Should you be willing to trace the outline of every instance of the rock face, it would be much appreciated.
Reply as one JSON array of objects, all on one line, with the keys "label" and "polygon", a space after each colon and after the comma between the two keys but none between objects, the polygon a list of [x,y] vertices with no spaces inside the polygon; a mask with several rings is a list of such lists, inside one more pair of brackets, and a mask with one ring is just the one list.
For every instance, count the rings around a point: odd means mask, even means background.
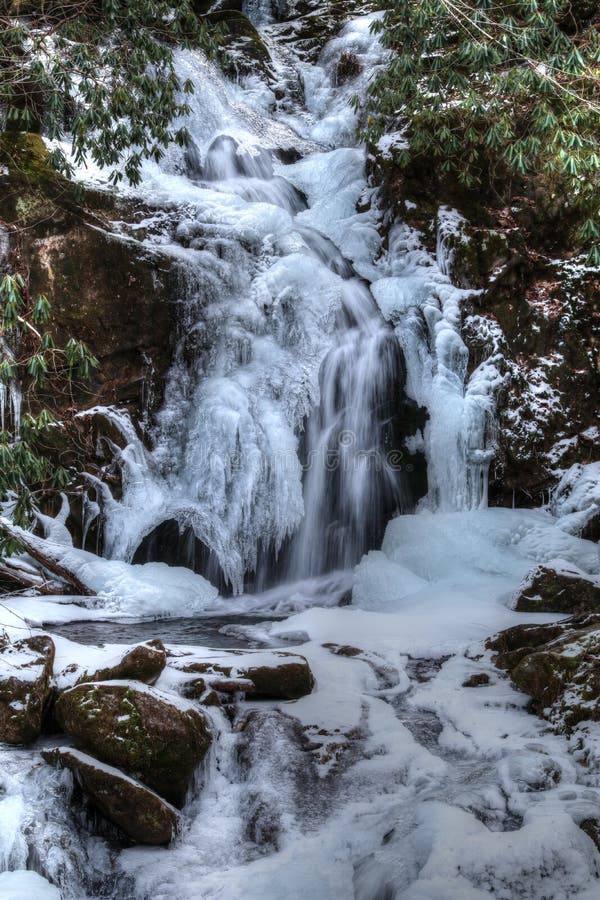
[{"label": "rock face", "polygon": [[101,814],[127,834],[132,840],[140,844],[167,845],[177,833],[180,827],[180,817],[175,809],[154,792],[115,768],[101,763],[80,751],[64,747],[41,753],[48,763],[73,771],[76,780],[93,805]]},{"label": "rock face", "polygon": [[[117,208],[117,200],[109,193],[86,192],[82,198],[75,195],[73,187],[46,164],[47,151],[40,135],[0,135],[0,163],[8,163],[0,174],[0,220],[13,223],[21,230],[10,242],[10,263],[17,269],[28,269],[30,294],[45,293],[52,304],[52,327],[60,341],[73,336],[86,342],[101,363],[80,396],[74,383],[74,399],[84,408],[96,404],[125,403],[141,418],[154,384],[159,399],[162,377],[170,365],[171,351],[168,338],[172,322],[170,260],[165,256],[151,253],[130,236],[116,233],[111,219],[136,220],[146,214],[134,209]],[[19,165],[13,169],[10,164],[13,159],[19,159]]]},{"label": "rock face", "polygon": [[105,667],[90,673],[88,672],[77,681],[84,682],[97,682],[115,680],[133,679],[150,685],[155,683],[166,665],[166,652],[162,641],[156,639],[134,646],[116,660]]},{"label": "rock face", "polygon": [[528,612],[552,612],[568,614],[579,614],[587,612],[600,612],[600,582],[571,565],[555,561],[548,564],[535,567],[526,577],[516,593],[514,600],[514,610]]},{"label": "rock face", "polygon": [[208,750],[211,740],[205,717],[193,704],[180,701],[139,683],[115,681],[81,684],[64,692],[56,702],[55,715],[60,726],[74,741],[78,748],[109,764],[120,768],[150,787],[176,806],[183,803],[193,772]]},{"label": "rock face", "polygon": [[253,697],[288,700],[297,699],[310,693],[314,685],[314,679],[306,658],[299,655],[275,652],[241,653],[237,654],[232,651],[225,655],[207,651],[207,658],[188,660],[184,659],[178,666],[183,672],[202,674],[205,685],[223,693],[243,692]]},{"label": "rock face", "polygon": [[497,667],[507,669],[515,686],[532,697],[532,710],[549,720],[560,730],[568,730],[583,720],[600,720],[600,615],[588,615],[555,624],[515,626],[489,640],[487,646],[498,654],[495,660]]},{"label": "rock face", "polygon": [[50,680],[52,673],[55,651],[54,643],[49,636],[41,635],[22,639],[13,643],[6,641],[0,648],[0,741],[15,744],[26,743],[36,739],[40,734],[44,713],[50,692]]}]

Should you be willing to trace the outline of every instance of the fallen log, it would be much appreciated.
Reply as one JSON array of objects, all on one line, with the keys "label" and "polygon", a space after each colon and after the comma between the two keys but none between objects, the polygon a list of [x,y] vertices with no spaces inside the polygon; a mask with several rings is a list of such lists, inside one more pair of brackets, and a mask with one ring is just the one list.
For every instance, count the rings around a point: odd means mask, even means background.
[{"label": "fallen log", "polygon": [[73,587],[76,593],[83,596],[93,596],[94,592],[78,578],[76,574],[64,566],[52,552],[52,545],[44,540],[33,535],[21,528],[12,524],[8,519],[0,516],[0,532],[18,542],[32,559],[39,563],[42,567]]},{"label": "fallen log", "polygon": [[38,575],[21,567],[12,565],[10,560],[2,560],[0,563],[0,583],[20,589],[34,590],[43,595],[54,595],[62,593],[68,593],[72,589],[70,585],[64,585],[56,581],[48,580],[40,570]]}]

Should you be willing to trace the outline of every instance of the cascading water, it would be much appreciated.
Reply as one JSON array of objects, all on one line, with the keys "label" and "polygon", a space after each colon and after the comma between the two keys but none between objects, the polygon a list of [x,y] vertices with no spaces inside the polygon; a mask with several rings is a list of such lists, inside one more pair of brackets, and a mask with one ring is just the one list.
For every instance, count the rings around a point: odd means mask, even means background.
[{"label": "cascading water", "polygon": [[405,374],[403,357],[395,335],[383,320],[366,285],[352,276],[345,283],[336,344],[320,366],[320,406],[310,417],[306,439],[306,472],[304,486],[305,513],[298,533],[293,540],[288,576],[296,579],[354,566],[366,551],[380,542],[386,522],[394,513],[411,510],[415,502],[400,446],[406,422],[402,420]]},{"label": "cascading water", "polygon": [[367,550],[379,544],[387,521],[395,512],[412,510],[424,487],[419,455],[409,452],[405,443],[425,422],[405,392],[405,367],[400,342],[382,316],[359,269],[365,252],[374,249],[374,219],[355,214],[355,204],[364,187],[362,152],[343,150],[315,154],[290,165],[290,132],[267,133],[277,150],[224,132],[214,137],[212,127],[187,158],[187,182],[197,208],[185,207],[172,235],[179,273],[179,328],[173,366],[167,382],[164,403],[151,434],[155,448],[149,457],[139,445],[123,453],[124,501],[111,506],[106,525],[106,555],[189,566],[205,575],[222,590],[238,592],[251,583],[260,589],[285,578],[299,579],[353,566]]},{"label": "cascading water", "polygon": [[[355,119],[348,102],[352,93],[363,88],[382,54],[365,18],[356,20],[325,48],[319,66],[294,61],[305,85],[304,101],[278,105],[251,80],[243,87],[226,83],[210,65],[182,53],[178,65],[200,85],[189,125],[195,142],[186,154],[168,158],[162,170],[150,167],[143,188],[147,200],[160,210],[145,243],[171,254],[177,269],[178,334],[163,405],[150,432],[154,450],[149,455],[134,437],[121,457],[124,497],[105,511],[105,554],[112,558],[186,565],[205,575],[223,591],[267,587],[276,580],[301,578],[354,565],[364,552],[379,545],[385,524],[397,512],[410,510],[427,491],[422,456],[428,459],[428,507],[441,510],[475,508],[486,503],[487,471],[492,454],[493,392],[501,381],[492,359],[467,378],[467,352],[460,334],[462,292],[451,285],[451,241],[458,217],[441,210],[437,260],[422,247],[418,235],[406,226],[393,225],[383,253],[379,210],[365,178],[363,151],[342,146],[354,140]],[[355,53],[358,74],[353,83],[340,87],[336,75],[340,53]],[[276,46],[276,26],[263,23],[257,8],[252,14],[271,45]],[[286,47],[283,79],[289,79],[290,49]]]}]

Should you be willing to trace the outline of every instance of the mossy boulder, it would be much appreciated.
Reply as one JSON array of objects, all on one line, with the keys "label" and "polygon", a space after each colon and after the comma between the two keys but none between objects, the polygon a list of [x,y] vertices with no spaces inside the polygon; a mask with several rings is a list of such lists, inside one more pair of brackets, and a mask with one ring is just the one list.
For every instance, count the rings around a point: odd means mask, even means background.
[{"label": "mossy boulder", "polygon": [[571,565],[556,561],[556,562],[538,566],[530,571],[518,589],[514,598],[513,606],[517,611],[528,612],[546,612],[570,614],[579,614],[587,612],[600,612],[600,582]]},{"label": "mossy boulder", "polygon": [[144,783],[175,805],[182,804],[195,769],[206,753],[212,741],[206,718],[194,705],[174,698],[138,682],[109,681],[81,684],[64,692],[56,702],[55,714],[58,724],[73,740],[77,748],[92,754],[105,763],[121,768],[128,774]]},{"label": "mossy boulder", "polygon": [[568,732],[578,723],[585,720],[600,721],[600,615],[586,615],[549,625],[535,626],[518,626],[501,633],[486,643],[488,648],[499,652],[494,662],[501,668],[507,669],[514,684],[531,697],[532,710],[552,722],[558,730]]},{"label": "mossy boulder", "polygon": [[220,65],[227,76],[234,78],[249,74],[260,74],[267,78],[273,77],[271,56],[259,32],[244,14],[236,8],[237,4],[228,4],[220,5],[214,4],[213,10],[205,16],[209,23],[220,28],[222,35],[220,39]]},{"label": "mossy boulder", "polygon": [[45,760],[52,765],[71,770],[77,783],[93,807],[103,816],[118,827],[136,843],[150,845],[167,845],[181,828],[181,821],[177,810],[156,793],[112,766],[105,765],[88,755],[72,748],[61,747],[41,753]]},{"label": "mossy boulder", "polygon": [[539,650],[524,656],[511,671],[511,678],[518,688],[532,697],[534,707],[538,713],[550,707],[557,701],[570,677],[575,672],[577,661],[562,655],[558,649],[556,651],[548,650]]},{"label": "mossy boulder", "polygon": [[12,744],[28,743],[36,739],[40,734],[44,715],[51,691],[50,683],[55,653],[53,640],[48,635],[38,635],[25,638],[12,642],[5,640],[0,647],[0,741]]},{"label": "mossy boulder", "polygon": [[0,211],[3,219],[24,228],[34,227],[41,221],[48,227],[64,222],[73,214],[75,207],[75,188],[49,164],[47,148],[40,134],[4,132],[0,134]]}]

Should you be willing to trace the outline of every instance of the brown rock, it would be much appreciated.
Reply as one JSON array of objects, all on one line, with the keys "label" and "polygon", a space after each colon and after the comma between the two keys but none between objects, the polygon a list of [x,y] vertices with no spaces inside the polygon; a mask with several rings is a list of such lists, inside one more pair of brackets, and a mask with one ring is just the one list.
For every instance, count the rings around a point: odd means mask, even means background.
[{"label": "brown rock", "polygon": [[586,720],[600,720],[600,616],[591,614],[544,626],[518,626],[501,633],[488,642],[487,647],[501,651],[495,661],[497,665],[507,669],[515,685],[532,698],[532,709],[555,724],[559,730],[569,730],[579,722]]},{"label": "brown rock", "polygon": [[242,691],[256,698],[264,698],[290,700],[297,699],[311,692],[314,684],[312,673],[306,659],[299,655],[279,652],[267,653],[261,650],[257,655],[254,665],[252,653],[222,655],[184,663],[181,667],[184,672],[202,674],[208,686],[225,693],[235,693]]},{"label": "brown rock", "polygon": [[527,647],[532,648],[545,644],[564,633],[564,628],[560,623],[543,625],[529,624],[517,625],[503,631],[486,641],[486,647],[499,653],[506,653]]},{"label": "brown rock", "polygon": [[194,770],[209,749],[211,738],[205,716],[193,705],[136,682],[115,681],[81,684],[64,692],[56,702],[55,715],[59,724],[81,750],[88,752],[110,765],[117,766],[153,789],[176,805],[182,805]]},{"label": "brown rock", "polygon": [[95,808],[107,819],[116,825],[138,844],[159,845],[168,844],[180,829],[180,817],[176,810],[156,793],[117,769],[99,762],[92,757],[72,748],[63,747],[41,753],[48,763],[71,770],[80,786]]},{"label": "brown rock", "polygon": [[462,686],[471,688],[489,685],[490,683],[490,676],[486,673],[473,673],[464,681]]},{"label": "brown rock", "polygon": [[552,612],[568,614],[579,614],[587,612],[600,612],[600,583],[577,569],[558,564],[551,564],[537,566],[528,574],[515,595],[514,607],[517,611],[530,612]]},{"label": "brown rock", "polygon": [[105,667],[94,672],[85,674],[77,681],[82,682],[94,682],[132,679],[149,684],[154,684],[165,667],[166,663],[166,653],[163,643],[159,640],[152,640],[132,647],[119,658]]},{"label": "brown rock", "polygon": [[44,714],[50,691],[50,681],[54,659],[55,649],[52,639],[46,635],[39,635],[18,640],[14,642],[6,641],[0,646],[0,741],[12,744],[26,743],[35,740],[40,734]]}]

